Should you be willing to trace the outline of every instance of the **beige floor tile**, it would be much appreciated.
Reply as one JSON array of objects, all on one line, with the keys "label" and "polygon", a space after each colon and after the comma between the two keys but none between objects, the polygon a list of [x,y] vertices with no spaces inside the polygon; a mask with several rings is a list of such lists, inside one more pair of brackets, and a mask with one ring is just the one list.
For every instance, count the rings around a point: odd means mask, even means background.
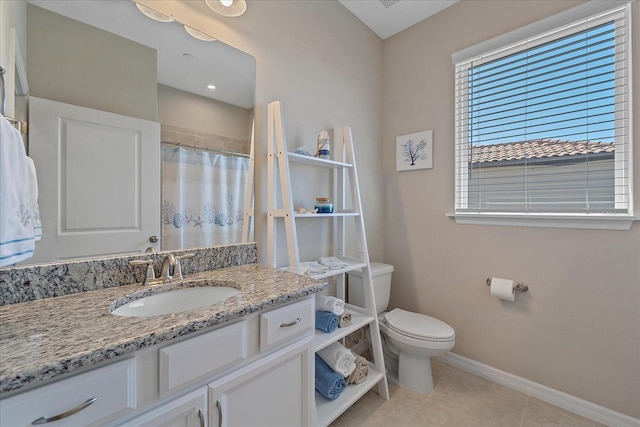
[{"label": "beige floor tile", "polygon": [[363,423],[355,419],[349,414],[349,411],[344,413],[332,423],[329,425],[332,427],[361,427]]},{"label": "beige floor tile", "polygon": [[[527,418],[542,416],[553,416],[554,413],[576,420],[579,424],[557,424],[560,425],[573,425],[595,427],[606,427],[605,425],[581,416],[556,406],[533,397],[530,396],[525,411],[524,421],[528,423]],[[542,426],[546,424],[522,424],[527,426],[538,425]]]},{"label": "beige floor tile", "polygon": [[448,364],[432,358],[431,361],[432,372],[434,388],[441,382],[450,370],[451,370],[452,366]]},{"label": "beige floor tile", "polygon": [[453,367],[442,381],[435,389],[429,398],[429,402],[436,404],[445,410],[476,425],[497,427],[502,426],[519,426],[522,418],[527,399],[527,396],[475,375]]},{"label": "beige floor tile", "polygon": [[409,421],[406,425],[406,427],[473,427],[472,423],[466,421],[434,404],[427,401],[413,417]]}]

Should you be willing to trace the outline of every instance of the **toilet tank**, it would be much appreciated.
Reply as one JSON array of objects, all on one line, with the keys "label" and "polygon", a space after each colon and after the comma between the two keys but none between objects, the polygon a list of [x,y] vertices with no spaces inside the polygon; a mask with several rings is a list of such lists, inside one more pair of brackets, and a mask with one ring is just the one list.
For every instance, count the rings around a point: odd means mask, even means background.
[{"label": "toilet tank", "polygon": [[[386,310],[389,302],[391,285],[391,276],[394,269],[392,265],[376,262],[371,262],[370,265],[373,284],[374,296],[376,304],[376,312],[379,314]],[[365,301],[362,274],[362,270],[355,270],[348,273],[348,300],[351,304],[365,308]]]}]

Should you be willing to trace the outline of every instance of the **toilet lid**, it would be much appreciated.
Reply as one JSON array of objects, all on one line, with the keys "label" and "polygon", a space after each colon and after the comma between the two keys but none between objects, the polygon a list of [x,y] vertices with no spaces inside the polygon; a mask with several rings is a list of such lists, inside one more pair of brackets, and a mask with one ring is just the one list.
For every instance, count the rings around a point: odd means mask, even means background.
[{"label": "toilet lid", "polygon": [[385,315],[385,322],[388,327],[403,335],[419,339],[434,341],[449,341],[455,337],[455,332],[451,326],[439,320],[429,316],[396,308]]}]

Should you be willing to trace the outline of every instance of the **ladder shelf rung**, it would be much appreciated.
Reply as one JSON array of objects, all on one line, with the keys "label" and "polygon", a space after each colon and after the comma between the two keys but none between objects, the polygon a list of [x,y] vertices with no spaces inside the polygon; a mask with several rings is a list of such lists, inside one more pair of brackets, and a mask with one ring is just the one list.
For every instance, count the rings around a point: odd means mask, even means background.
[{"label": "ladder shelf rung", "polygon": [[330,217],[356,217],[360,216],[360,213],[351,211],[345,212],[323,213],[294,213],[294,217],[299,218],[309,218]]},{"label": "ladder shelf rung", "polygon": [[318,351],[332,343],[347,336],[361,328],[371,323],[374,319],[374,317],[362,311],[359,311],[357,307],[349,305],[346,305],[345,312],[351,314],[351,323],[349,326],[341,328],[337,328],[334,332],[328,333],[316,329],[314,337],[314,351]]},{"label": "ladder shelf rung", "polygon": [[332,160],[322,159],[316,157],[298,154],[296,153],[289,152],[287,153],[289,161],[299,163],[317,166],[329,168],[350,168],[353,166],[352,164],[335,161]]},{"label": "ladder shelf rung", "polygon": [[282,268],[282,269],[299,274],[305,275],[309,277],[317,279],[321,279],[335,276],[351,271],[363,268],[368,264],[357,259],[351,258],[339,258],[350,265],[342,268],[336,269],[329,269],[327,268],[326,272],[319,274],[306,274],[303,266],[287,266]]}]

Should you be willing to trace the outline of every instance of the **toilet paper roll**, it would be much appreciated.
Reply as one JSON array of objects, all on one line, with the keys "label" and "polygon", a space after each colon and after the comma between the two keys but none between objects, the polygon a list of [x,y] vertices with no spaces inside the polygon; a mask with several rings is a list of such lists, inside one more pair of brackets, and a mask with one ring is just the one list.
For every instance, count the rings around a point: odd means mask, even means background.
[{"label": "toilet paper roll", "polygon": [[491,291],[491,296],[503,300],[513,302],[515,299],[515,292],[513,280],[506,279],[493,277],[491,279],[491,283],[490,287]]}]

